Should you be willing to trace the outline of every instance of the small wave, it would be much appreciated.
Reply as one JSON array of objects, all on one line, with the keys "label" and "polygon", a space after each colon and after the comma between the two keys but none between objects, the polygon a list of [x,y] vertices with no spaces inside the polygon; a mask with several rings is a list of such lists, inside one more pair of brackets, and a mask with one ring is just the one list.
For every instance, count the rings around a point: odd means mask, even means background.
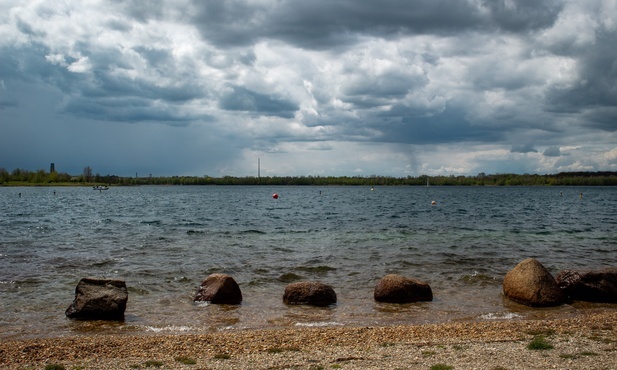
[{"label": "small wave", "polygon": [[344,324],[336,322],[309,322],[307,323],[296,323],[295,326],[306,327],[319,327],[338,326],[343,326]]},{"label": "small wave", "polygon": [[206,232],[198,230],[193,230],[191,229],[186,232],[187,235],[203,234]]},{"label": "small wave", "polygon": [[540,231],[536,232],[536,235],[551,235],[552,233],[552,231]]},{"label": "small wave", "polygon": [[302,266],[295,268],[300,271],[304,271],[314,273],[327,273],[327,272],[336,270],[336,268],[324,265],[320,265],[322,266],[309,266],[311,267],[306,266]]},{"label": "small wave", "polygon": [[498,281],[495,277],[485,274],[477,272],[479,271],[475,271],[470,275],[464,275],[459,278],[459,281],[470,284],[489,285],[494,283]]},{"label": "small wave", "polygon": [[253,229],[248,229],[250,230],[246,230],[239,232],[242,234],[265,234],[267,233],[259,230]]},{"label": "small wave", "polygon": [[288,283],[300,280],[302,279],[302,276],[292,273],[285,273],[278,277],[278,280],[281,282]]},{"label": "small wave", "polygon": [[137,288],[130,286],[127,287],[128,292],[133,294],[140,295],[147,295],[151,293],[147,290],[142,288]]},{"label": "small wave", "polygon": [[197,222],[185,222],[181,224],[182,226],[195,227],[201,227],[205,226],[204,224]]},{"label": "small wave", "polygon": [[186,326],[178,326],[172,325],[170,326],[160,327],[146,326],[146,331],[151,331],[156,333],[168,331],[171,332],[186,332],[194,330],[190,327]]},{"label": "small wave", "polygon": [[407,267],[411,266],[415,267],[418,266],[422,266],[425,264],[422,262],[416,262],[405,260],[401,260],[400,263],[402,266]]},{"label": "small wave", "polygon": [[272,280],[273,279],[265,278],[257,278],[259,279],[254,279],[248,282],[248,285],[251,286],[260,286],[265,285],[271,282]]},{"label": "small wave", "polygon": [[480,316],[481,319],[486,320],[510,320],[524,317],[520,315],[515,313],[509,313],[505,312],[507,313],[489,313],[481,315]]},{"label": "small wave", "polygon": [[104,260],[98,261],[91,263],[92,268],[93,267],[102,267],[115,264],[116,262],[115,260],[111,259],[108,259]]},{"label": "small wave", "polygon": [[276,247],[271,248],[275,251],[284,252],[294,252],[294,250],[287,248],[278,246]]}]

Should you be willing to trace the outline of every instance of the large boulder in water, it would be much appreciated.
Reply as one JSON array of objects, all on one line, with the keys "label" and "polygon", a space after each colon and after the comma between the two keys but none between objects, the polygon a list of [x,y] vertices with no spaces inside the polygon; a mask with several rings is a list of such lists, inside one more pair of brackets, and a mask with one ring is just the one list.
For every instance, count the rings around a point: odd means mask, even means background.
[{"label": "large boulder in water", "polygon": [[327,306],[337,302],[337,297],[335,291],[331,286],[318,282],[296,282],[286,286],[283,297],[283,302],[287,304],[303,304],[317,306]]},{"label": "large boulder in water", "polygon": [[605,268],[605,269],[585,271],[564,270],[557,274],[556,281],[559,287],[562,288],[566,295],[575,300],[594,302],[611,303],[617,303],[617,268]]},{"label": "large boulder in water", "polygon": [[204,301],[216,304],[240,304],[242,300],[242,293],[236,281],[230,276],[226,274],[216,273],[208,276],[202,283],[199,290],[195,296],[194,301]]},{"label": "large boulder in water", "polygon": [[128,293],[125,281],[118,279],[105,279],[90,277],[80,279],[75,291],[75,298],[73,302],[68,308],[65,313],[67,317],[76,319],[95,320],[123,320],[128,298]]},{"label": "large boulder in water", "polygon": [[395,274],[388,274],[381,279],[377,284],[374,290],[374,299],[379,302],[398,303],[406,303],[422,301],[433,301],[433,295],[430,287],[427,283]]},{"label": "large boulder in water", "polygon": [[503,283],[503,292],[505,296],[514,301],[529,306],[538,307],[556,306],[565,303],[565,296],[548,270],[539,262],[535,259],[529,258],[521,262],[506,274]]}]

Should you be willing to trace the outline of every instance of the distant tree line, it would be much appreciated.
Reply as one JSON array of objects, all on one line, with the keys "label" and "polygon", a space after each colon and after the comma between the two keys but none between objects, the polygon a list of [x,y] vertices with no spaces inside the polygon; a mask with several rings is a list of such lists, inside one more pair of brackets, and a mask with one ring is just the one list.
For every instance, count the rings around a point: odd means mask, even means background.
[{"label": "distant tree line", "polygon": [[93,174],[92,170],[88,165],[80,175],[72,175],[55,171],[47,172],[43,170],[33,171],[18,169],[9,172],[5,168],[0,168],[0,185],[6,186],[15,185],[94,185],[99,184],[128,186],[135,185],[304,185],[393,186],[411,185],[416,186],[488,186],[617,186],[617,172],[564,172],[556,174],[495,174],[489,175],[482,173],[475,176],[412,176],[402,177],[380,176],[309,176],[237,177],[227,176],[223,177],[197,176],[145,177],[125,177],[110,175]]}]

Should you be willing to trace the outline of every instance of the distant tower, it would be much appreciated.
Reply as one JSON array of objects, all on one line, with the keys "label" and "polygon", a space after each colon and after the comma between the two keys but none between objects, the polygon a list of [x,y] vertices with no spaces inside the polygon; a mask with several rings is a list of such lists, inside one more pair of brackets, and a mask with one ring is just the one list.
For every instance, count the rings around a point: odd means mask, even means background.
[{"label": "distant tower", "polygon": [[50,165],[50,173],[56,172],[55,171],[55,165],[56,164],[52,163]]},{"label": "distant tower", "polygon": [[258,177],[260,180],[260,158],[258,158]]}]

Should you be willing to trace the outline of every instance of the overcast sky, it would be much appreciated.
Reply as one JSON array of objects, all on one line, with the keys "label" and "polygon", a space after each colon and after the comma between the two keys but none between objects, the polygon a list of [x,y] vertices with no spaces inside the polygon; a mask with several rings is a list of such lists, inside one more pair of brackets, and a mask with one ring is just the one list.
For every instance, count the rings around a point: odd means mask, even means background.
[{"label": "overcast sky", "polygon": [[617,171],[617,0],[388,0],[370,1],[348,0],[106,0],[0,1],[0,167],[7,169],[47,170],[53,161],[57,171],[80,175],[86,165],[102,175],[139,176],[207,175],[256,176],[258,157],[261,161],[261,175],[355,175],[364,176],[475,175],[479,173],[555,173],[563,171]]}]

